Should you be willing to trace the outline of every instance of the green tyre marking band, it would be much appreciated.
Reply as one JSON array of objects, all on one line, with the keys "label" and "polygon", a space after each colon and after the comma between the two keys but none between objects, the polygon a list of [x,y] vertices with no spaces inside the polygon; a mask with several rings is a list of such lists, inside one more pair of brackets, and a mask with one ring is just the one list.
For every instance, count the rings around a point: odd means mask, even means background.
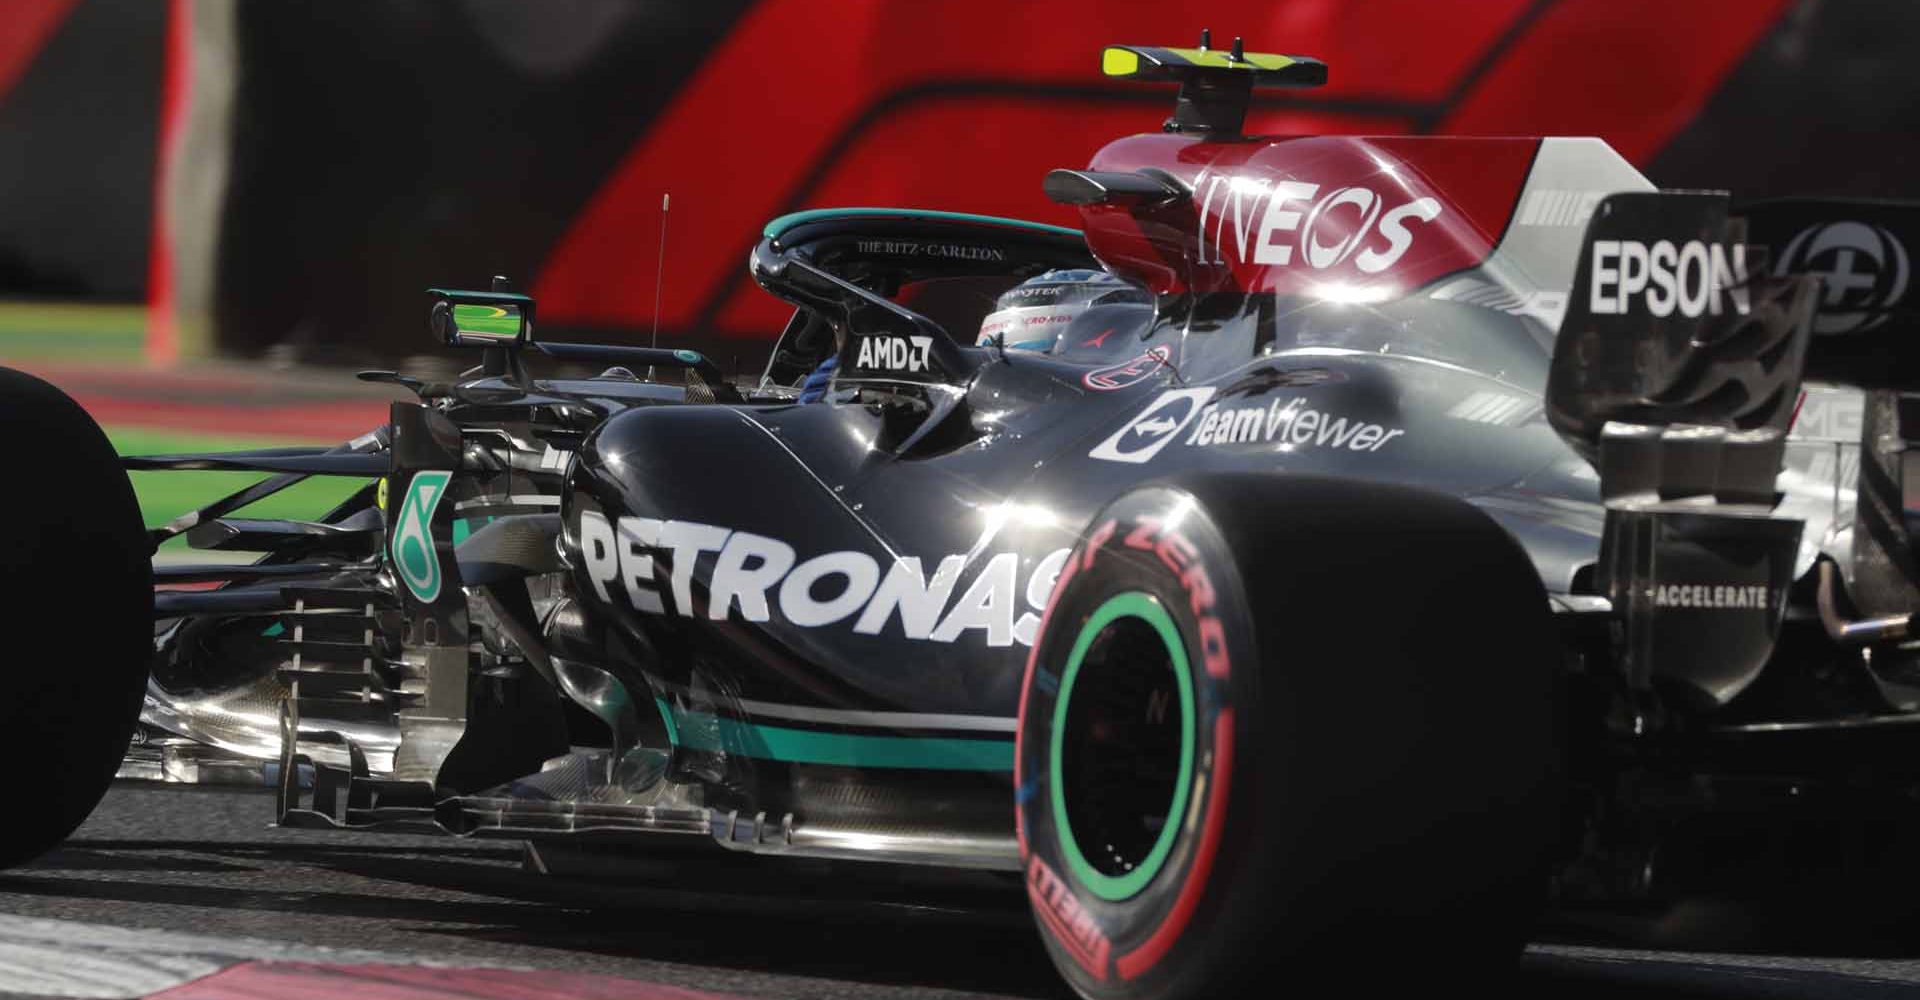
[{"label": "green tyre marking band", "polygon": [[433,516],[453,473],[443,470],[425,470],[414,473],[393,522],[390,552],[396,572],[412,594],[422,603],[431,604],[437,600],[441,591],[441,573],[432,533]]},{"label": "green tyre marking band", "polygon": [[680,361],[691,364],[697,364],[705,360],[698,352],[682,349],[673,351],[675,356]]},{"label": "green tyre marking band", "polygon": [[[1098,898],[1115,903],[1135,896],[1150,883],[1164,864],[1177,837],[1190,788],[1195,744],[1195,711],[1190,668],[1184,645],[1171,617],[1159,601],[1141,591],[1128,591],[1111,597],[1098,607],[1079,632],[1064,668],[1052,720],[1049,754],[1049,787],[1054,825],[1060,838],[1067,867],[1074,877]],[[1077,675],[1092,642],[1110,624],[1121,617],[1141,618],[1160,636],[1176,678],[1180,715],[1180,750],[1176,783],[1164,824],[1146,859],[1125,875],[1109,875],[1094,869],[1075,839],[1068,816],[1062,769],[1062,748],[1069,703]]]}]

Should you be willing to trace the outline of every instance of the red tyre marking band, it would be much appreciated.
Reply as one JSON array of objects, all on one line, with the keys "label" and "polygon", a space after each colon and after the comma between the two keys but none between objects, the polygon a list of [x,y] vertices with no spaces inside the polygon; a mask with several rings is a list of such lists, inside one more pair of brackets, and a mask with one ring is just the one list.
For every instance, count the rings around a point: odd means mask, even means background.
[{"label": "red tyre marking band", "polygon": [[1207,616],[1200,619],[1200,637],[1205,667],[1210,677],[1224,679],[1229,675],[1229,660],[1224,629],[1217,616]]},{"label": "red tyre marking band", "polygon": [[[1084,547],[1084,568],[1091,568],[1096,554],[1111,538],[1117,529],[1117,520],[1109,519],[1093,531],[1089,536]],[[1061,589],[1056,585],[1055,594]]]},{"label": "red tyre marking band", "polygon": [[1199,550],[1185,535],[1176,530],[1165,530],[1162,520],[1143,516],[1137,519],[1135,528],[1123,540],[1127,546],[1155,554],[1187,592],[1190,606],[1197,620],[1204,664],[1209,676],[1223,680],[1230,672],[1224,627],[1213,610],[1218,597],[1205,565],[1200,561]]},{"label": "red tyre marking band", "polygon": [[[1014,785],[1017,794],[1023,786],[1022,745],[1029,694],[1032,685],[1042,638],[1045,634],[1056,604],[1078,568],[1078,560],[1071,554],[1056,579],[1045,606],[1026,665],[1017,712],[1017,722],[1015,734]],[[1021,857],[1025,858],[1028,852],[1023,808],[1016,808],[1016,837]]]},{"label": "red tyre marking band", "polygon": [[1027,868],[1027,885],[1030,896],[1035,902],[1034,909],[1053,937],[1095,981],[1105,981],[1111,942],[1081,904],[1067,883],[1039,857],[1030,857]]},{"label": "red tyre marking band", "polygon": [[[1178,577],[1184,578],[1190,567],[1197,563],[1199,556],[1198,551],[1191,541],[1177,531],[1165,531],[1153,550],[1165,566]],[[1211,596],[1209,592],[1207,604],[1211,604]]]},{"label": "red tyre marking band", "polygon": [[1214,763],[1211,772],[1211,787],[1194,859],[1181,890],[1164,920],[1142,944],[1118,958],[1114,965],[1122,979],[1134,979],[1153,968],[1185,931],[1204,892],[1221,840],[1232,766],[1233,716],[1231,707],[1221,708],[1215,723]]},{"label": "red tyre marking band", "polygon": [[1150,552],[1156,548],[1153,538],[1158,532],[1162,523],[1161,519],[1145,515],[1136,517],[1134,529],[1125,537],[1124,544],[1128,547]]}]

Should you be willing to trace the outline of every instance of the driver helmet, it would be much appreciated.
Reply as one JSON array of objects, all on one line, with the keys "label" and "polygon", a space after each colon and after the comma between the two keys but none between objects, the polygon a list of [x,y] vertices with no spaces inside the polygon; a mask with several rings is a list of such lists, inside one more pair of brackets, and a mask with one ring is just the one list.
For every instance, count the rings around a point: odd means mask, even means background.
[{"label": "driver helmet", "polygon": [[976,344],[983,346],[1004,335],[1006,348],[1050,353],[1073,320],[1095,305],[1118,303],[1152,303],[1149,293],[1105,271],[1089,269],[1066,269],[1047,271],[1009,289],[998,298],[994,310],[984,318]]}]

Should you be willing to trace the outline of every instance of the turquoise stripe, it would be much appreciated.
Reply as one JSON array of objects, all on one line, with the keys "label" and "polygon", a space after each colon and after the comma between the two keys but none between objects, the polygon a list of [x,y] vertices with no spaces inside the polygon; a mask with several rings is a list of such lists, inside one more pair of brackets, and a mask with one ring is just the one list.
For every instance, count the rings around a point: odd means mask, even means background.
[{"label": "turquoise stripe", "polygon": [[983,771],[1011,771],[1013,767],[1013,741],[933,737],[908,737],[814,731],[750,723],[707,713],[683,710],[656,699],[676,745],[704,751],[719,751],[778,761],[858,767]]},{"label": "turquoise stripe", "polygon": [[493,522],[495,518],[491,516],[472,518],[456,518],[452,525],[452,540],[454,545],[458,546],[481,528]]},{"label": "turquoise stripe", "polygon": [[915,209],[871,207],[856,207],[808,210],[784,215],[774,219],[765,226],[763,234],[766,238],[775,239],[793,227],[812,222],[841,218],[862,218],[885,217],[964,222],[1003,226],[1078,238],[1083,236],[1081,231],[1058,226],[1017,219],[946,211]]},{"label": "turquoise stripe", "polygon": [[655,697],[655,704],[666,730],[669,742],[676,746],[680,744],[680,736],[670,707],[665,700]]}]

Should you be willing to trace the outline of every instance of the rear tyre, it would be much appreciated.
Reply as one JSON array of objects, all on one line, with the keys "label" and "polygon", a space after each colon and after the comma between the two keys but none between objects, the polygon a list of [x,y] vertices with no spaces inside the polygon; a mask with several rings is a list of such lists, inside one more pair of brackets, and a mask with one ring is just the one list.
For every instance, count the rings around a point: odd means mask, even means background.
[{"label": "rear tyre", "polygon": [[1031,904],[1054,963],[1081,994],[1095,998],[1252,996],[1313,970],[1335,969],[1347,980],[1512,964],[1542,897],[1560,812],[1561,761],[1557,645],[1539,576],[1511,537],[1482,513],[1455,499],[1403,488],[1325,479],[1216,474],[1130,492],[1098,514],[1061,573],[1030,662],[1020,711],[1016,781],[1022,856]]},{"label": "rear tyre", "polygon": [[7,807],[0,823],[0,868],[25,862],[54,847],[85,819],[107,789],[125,752],[142,704],[152,646],[151,558],[133,488],[107,438],[86,412],[58,389],[23,373],[0,367],[0,426],[9,431],[4,461],[10,471],[8,488],[0,491],[0,637],[4,638],[5,691],[0,696],[0,758],[7,768]]}]

